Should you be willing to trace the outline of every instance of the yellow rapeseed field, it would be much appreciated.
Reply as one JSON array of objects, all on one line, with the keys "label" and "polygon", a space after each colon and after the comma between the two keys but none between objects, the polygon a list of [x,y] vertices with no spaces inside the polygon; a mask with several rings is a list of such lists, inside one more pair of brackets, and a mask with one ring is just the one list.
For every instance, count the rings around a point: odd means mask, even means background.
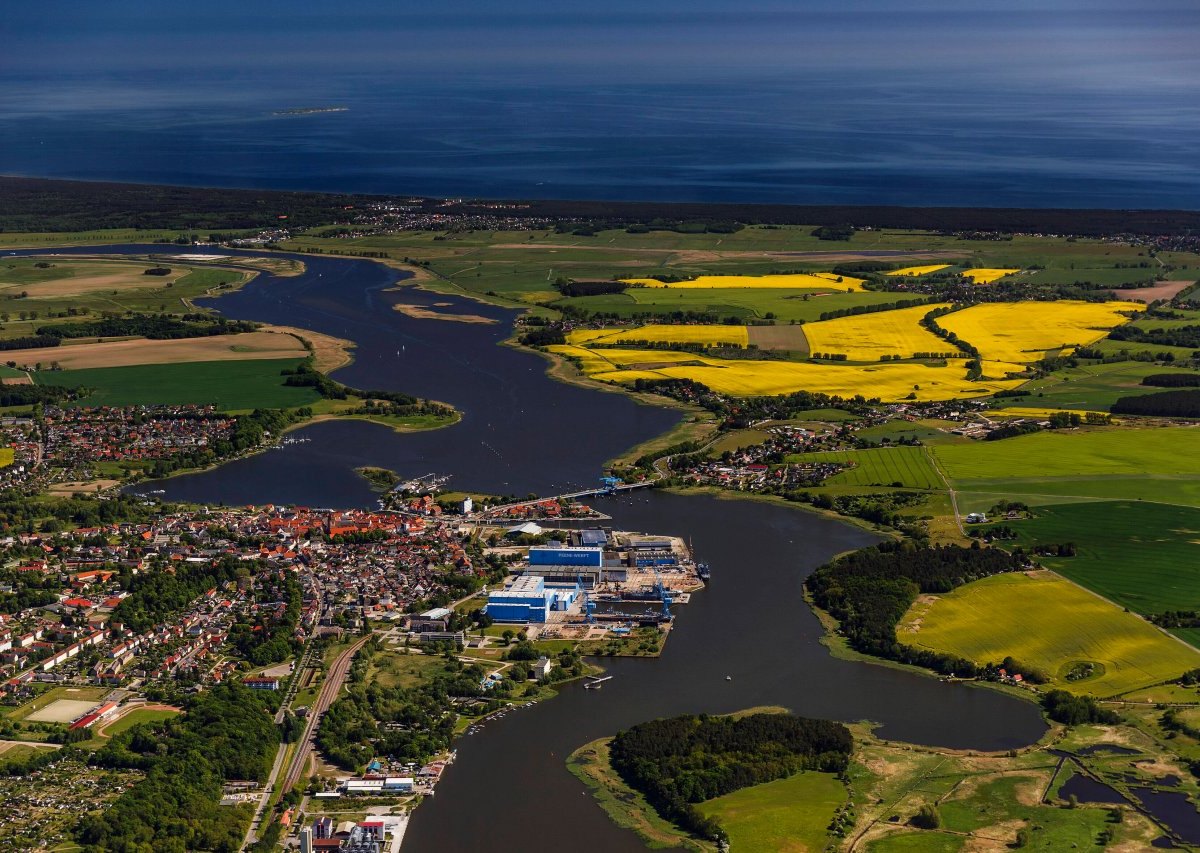
[{"label": "yellow rapeseed field", "polygon": [[648,370],[619,370],[592,374],[596,380],[628,383],[640,378],[682,378],[699,382],[718,392],[737,396],[778,395],[804,390],[850,398],[858,394],[868,398],[877,397],[885,401],[915,400],[942,400],[983,395],[1018,386],[1020,381],[976,383],[967,380],[965,365],[953,362],[946,366],[928,366],[918,363],[883,363],[865,366],[762,360],[724,360],[694,357],[691,363]]},{"label": "yellow rapeseed field", "polygon": [[862,290],[863,279],[847,276],[839,276],[832,273],[813,273],[807,274],[767,275],[759,276],[735,275],[708,275],[685,281],[675,282],[665,282],[648,278],[622,279],[625,284],[653,288],[781,288],[856,291]]},{"label": "yellow rapeseed field", "polygon": [[718,344],[732,344],[744,347],[748,344],[748,334],[745,326],[735,325],[656,325],[652,324],[630,329],[580,330],[570,332],[566,339],[571,343],[616,343],[630,341],[685,343],[700,343],[710,346]]},{"label": "yellow rapeseed field", "polygon": [[1088,345],[1106,336],[1109,330],[1127,321],[1125,313],[1145,310],[1144,304],[1129,302],[1096,303],[1077,301],[1036,302],[1029,301],[1010,303],[983,303],[937,318],[937,325],[976,347],[985,360],[1031,363],[1041,359],[1050,351]]},{"label": "yellow rapeseed field", "polygon": [[908,267],[886,272],[885,276],[902,276],[906,277],[913,276],[920,276],[948,268],[950,264],[936,264],[930,265]]},{"label": "yellow rapeseed field", "polygon": [[1020,269],[1000,268],[977,268],[964,271],[963,276],[970,279],[974,284],[988,284],[1006,276],[1020,272]]},{"label": "yellow rapeseed field", "polygon": [[878,361],[883,356],[897,356],[907,359],[918,353],[954,353],[956,348],[920,325],[921,319],[933,309],[950,306],[950,303],[924,305],[902,309],[865,314],[805,324],[803,330],[811,353],[845,354],[850,361]]}]

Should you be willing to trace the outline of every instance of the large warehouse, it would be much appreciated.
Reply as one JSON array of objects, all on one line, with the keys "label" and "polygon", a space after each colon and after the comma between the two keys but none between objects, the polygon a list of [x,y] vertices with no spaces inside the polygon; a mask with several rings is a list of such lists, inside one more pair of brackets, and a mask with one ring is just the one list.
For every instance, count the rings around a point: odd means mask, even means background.
[{"label": "large warehouse", "polygon": [[580,594],[580,586],[576,583],[548,586],[544,577],[527,575],[515,579],[513,583],[504,589],[490,592],[485,611],[495,622],[528,623],[545,623],[551,611],[567,610]]}]

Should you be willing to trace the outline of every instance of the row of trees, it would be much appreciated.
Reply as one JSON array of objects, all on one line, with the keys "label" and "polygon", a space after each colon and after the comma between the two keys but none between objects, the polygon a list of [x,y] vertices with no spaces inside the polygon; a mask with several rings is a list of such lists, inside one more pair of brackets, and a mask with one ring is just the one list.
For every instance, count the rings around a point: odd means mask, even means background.
[{"label": "row of trees", "polygon": [[253,331],[258,328],[258,324],[246,321],[232,320],[205,314],[186,314],[178,317],[165,314],[138,314],[130,316],[109,316],[98,319],[74,323],[45,325],[36,329],[37,335],[49,338],[64,339],[91,337],[141,336],[151,339],[179,339],[234,334]]}]

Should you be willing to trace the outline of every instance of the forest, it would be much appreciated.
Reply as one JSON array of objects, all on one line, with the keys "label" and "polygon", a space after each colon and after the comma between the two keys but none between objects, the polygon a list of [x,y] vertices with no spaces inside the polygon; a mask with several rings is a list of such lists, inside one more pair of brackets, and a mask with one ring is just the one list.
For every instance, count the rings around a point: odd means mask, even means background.
[{"label": "forest", "polygon": [[944,593],[975,580],[996,574],[1020,570],[1027,561],[1019,550],[1011,554],[998,548],[946,546],[922,547],[906,541],[885,543],[848,554],[817,569],[805,582],[814,604],[838,620],[843,634],[855,650],[879,657],[970,677],[978,673],[974,663],[959,657],[911,647],[897,641],[895,628],[919,594]]},{"label": "forest", "polygon": [[718,822],[701,814],[693,805],[746,787],[782,778],[804,770],[838,772],[845,769],[854,744],[848,728],[838,723],[783,714],[759,713],[738,718],[687,715],[639,724],[615,736],[610,745],[611,765],[629,786],[641,792],[662,817],[690,832],[714,840],[725,840],[725,833]]},{"label": "forest", "polygon": [[226,683],[194,696],[182,717],[156,724],[141,724],[115,735],[90,760],[98,766],[130,768],[146,771],[146,777],[123,793],[104,814],[84,815],[77,828],[77,839],[88,853],[130,852],[177,853],[198,850],[232,853],[240,848],[247,818],[245,809],[220,806],[223,784],[229,780],[265,780],[281,737],[260,696],[240,685]]}]

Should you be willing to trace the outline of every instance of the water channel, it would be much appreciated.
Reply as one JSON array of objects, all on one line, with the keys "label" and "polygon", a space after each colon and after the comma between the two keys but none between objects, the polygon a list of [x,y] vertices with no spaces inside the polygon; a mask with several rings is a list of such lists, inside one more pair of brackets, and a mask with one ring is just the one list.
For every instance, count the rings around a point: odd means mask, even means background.
[{"label": "water channel", "polygon": [[[834,659],[820,643],[823,628],[801,598],[803,577],[838,552],[868,545],[874,535],[849,525],[785,506],[650,492],[608,500],[603,506],[620,528],[684,536],[713,568],[713,583],[678,610],[677,624],[661,659],[605,661],[611,680],[599,691],[568,684],[554,700],[516,712],[459,741],[458,758],[431,799],[415,811],[404,849],[558,851],[568,844],[578,853],[644,850],[637,836],[612,824],[564,767],[566,755],[589,740],[656,716],[687,712],[722,712],[773,703],[805,715],[849,721],[875,720],[883,737],[937,746],[995,750],[1027,745],[1046,729],[1035,706],[1008,696],[872,664]],[[509,334],[513,311],[407,288],[392,291],[399,274],[371,261],[304,256],[307,272],[291,279],[263,274],[245,288],[211,303],[229,317],[307,328],[357,341],[356,361],[334,375],[358,387],[402,390],[455,404],[465,415],[459,424],[439,431],[406,435],[363,422],[322,422],[292,433],[310,441],[252,456],[209,471],[139,487],[165,489],[167,499],[215,504],[286,503],[330,507],[372,505],[375,496],[352,468],[370,463],[407,475],[452,474],[451,486],[489,491],[550,493],[595,481],[604,460],[676,423],[679,413],[638,405],[626,396],[566,385],[545,377],[545,362],[534,354],[495,345]],[[396,301],[485,316],[496,325],[413,319],[390,308]],[[165,246],[110,246],[55,250],[61,252],[170,253]]]}]

